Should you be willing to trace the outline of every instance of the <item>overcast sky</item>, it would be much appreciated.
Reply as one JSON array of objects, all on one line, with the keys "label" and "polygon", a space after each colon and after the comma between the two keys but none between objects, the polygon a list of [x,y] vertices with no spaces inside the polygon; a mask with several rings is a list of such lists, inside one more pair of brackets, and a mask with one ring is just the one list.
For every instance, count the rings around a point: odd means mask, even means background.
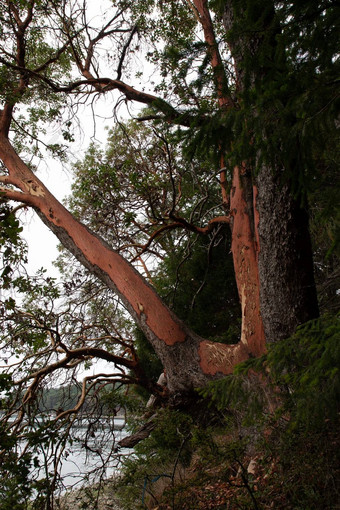
[{"label": "overcast sky", "polygon": [[[58,254],[57,245],[59,241],[56,237],[45,225],[36,214],[33,210],[29,209],[20,213],[20,219],[22,220],[23,232],[23,236],[26,240],[28,244],[28,270],[30,274],[34,273],[39,269],[43,267],[48,270],[48,276],[58,277],[58,270],[53,266],[52,261],[56,259]],[[39,172],[39,177],[53,194],[60,200],[70,193],[71,183],[71,174],[59,169],[52,177],[46,172],[42,172],[42,176]]]}]

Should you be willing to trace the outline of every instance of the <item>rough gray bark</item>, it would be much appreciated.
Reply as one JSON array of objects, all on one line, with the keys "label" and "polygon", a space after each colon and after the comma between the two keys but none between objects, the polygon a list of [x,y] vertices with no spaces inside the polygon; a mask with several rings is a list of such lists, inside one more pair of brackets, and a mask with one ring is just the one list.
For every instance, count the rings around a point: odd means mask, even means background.
[{"label": "rough gray bark", "polygon": [[274,175],[272,169],[262,168],[257,178],[258,193],[257,204],[259,215],[259,237],[260,241],[259,264],[261,311],[267,342],[273,342],[287,337],[293,333],[298,325],[318,316],[318,305],[313,271],[312,250],[308,225],[308,212],[292,196],[287,185],[281,185],[279,175]]},{"label": "rough gray bark", "polygon": [[136,433],[126,437],[120,440],[118,444],[120,448],[133,448],[137,444],[148,437],[156,425],[155,420],[156,414],[151,419],[142,426]]}]

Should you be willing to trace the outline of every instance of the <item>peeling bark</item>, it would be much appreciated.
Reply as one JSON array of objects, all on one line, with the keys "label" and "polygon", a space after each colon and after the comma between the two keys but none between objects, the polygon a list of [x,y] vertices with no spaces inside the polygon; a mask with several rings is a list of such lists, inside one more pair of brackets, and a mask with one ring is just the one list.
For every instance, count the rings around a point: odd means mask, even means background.
[{"label": "peeling bark", "polygon": [[234,169],[233,185],[230,198],[232,221],[232,250],[236,280],[241,303],[242,317],[241,342],[247,349],[250,356],[259,356],[265,352],[265,339],[260,308],[259,279],[258,268],[258,240],[256,235],[258,222],[258,216],[254,204],[253,191],[251,187],[251,176],[244,167]]},{"label": "peeling bark", "polygon": [[33,207],[41,219],[60,241],[91,273],[95,275],[120,297],[126,308],[151,343],[166,369],[169,392],[173,394],[180,393],[189,393],[198,387],[203,386],[211,379],[231,372],[234,364],[248,357],[243,345],[231,346],[210,342],[200,337],[186,327],[166,306],[147,282],[122,256],[117,253],[103,240],[74,218],[56,199],[36,176],[29,169],[15,152],[7,138],[0,136],[0,156],[10,173],[1,180],[6,184],[12,184],[23,191],[17,191],[1,188],[7,197]]},{"label": "peeling bark", "polygon": [[[259,356],[265,352],[265,341],[264,332],[260,310],[260,302],[258,268],[258,262],[259,240],[257,232],[258,214],[255,208],[253,192],[253,186],[251,172],[243,165],[234,169],[232,187],[229,200],[225,196],[225,162],[222,156],[221,161],[221,181],[223,202],[230,205],[230,222],[232,233],[232,245],[231,249],[233,256],[235,275],[240,300],[242,315],[241,337],[240,344],[235,350],[236,356],[244,359],[245,353],[249,356]],[[214,77],[218,103],[221,109],[226,111],[235,105],[228,91],[227,82],[222,61],[215,36],[212,22],[206,0],[192,0],[196,8],[203,28],[205,39],[209,49],[212,68],[214,72]]]},{"label": "peeling bark", "polygon": [[[292,334],[299,325],[319,315],[313,271],[313,260],[308,221],[308,212],[293,195],[288,184],[283,184],[282,175],[290,172],[274,162],[271,168],[262,164],[256,177],[249,176],[248,182],[253,184],[244,186],[244,198],[247,212],[242,223],[247,232],[248,221],[254,225],[253,233],[255,246],[255,254],[249,253],[249,266],[244,268],[246,272],[256,265],[257,280],[249,281],[249,304],[252,300],[252,290],[257,286],[260,292],[260,300],[256,306],[261,312],[266,343],[286,338]],[[267,14],[262,27],[256,32],[233,34],[228,42],[235,64],[238,91],[242,102],[242,93],[248,88],[259,87],[262,81],[266,80],[270,67],[275,60],[275,54],[279,29],[275,19],[274,5],[268,2],[267,7]],[[272,53],[262,65],[246,74],[243,64],[244,56],[255,57],[265,37]],[[223,18],[224,24],[227,34],[233,29],[235,21],[234,5],[232,0],[227,0]],[[235,271],[243,265],[242,254],[247,248],[247,242],[242,246],[236,239],[239,235],[232,233],[235,240]],[[245,16],[242,6],[238,5],[239,16]],[[249,308],[243,313],[247,317],[249,313]],[[247,181],[241,176],[242,185]],[[237,190],[237,183],[233,184]]]},{"label": "peeling bark", "polygon": [[[230,202],[226,194],[224,161],[221,157],[220,177],[223,202],[226,208],[230,205],[230,215],[214,219],[205,227],[197,228],[176,217],[172,218],[180,225],[197,232],[207,232],[218,221],[229,222],[232,229],[232,249],[235,272],[242,312],[241,341],[236,345],[225,345],[211,342],[193,333],[172,313],[142,276],[104,241],[73,217],[55,198],[16,154],[8,139],[14,105],[8,103],[0,114],[0,156],[10,175],[0,177],[3,186],[1,190],[8,198],[31,206],[60,241],[89,271],[95,275],[120,297],[126,308],[151,343],[166,370],[169,391],[172,395],[189,393],[213,378],[231,373],[235,365],[251,356],[261,355],[265,350],[266,341],[273,341],[290,335],[298,324],[318,315],[308,228],[308,214],[292,196],[288,186],[282,186],[280,177],[284,169],[262,167],[257,178],[245,162],[234,168]],[[117,89],[124,93],[127,99],[158,106],[169,121],[190,125],[190,118],[185,118],[157,97],[137,90],[118,80],[94,78],[90,72],[90,59],[84,66],[75,53],[77,65],[85,78],[66,87],[59,87],[48,78],[27,69],[27,76],[37,76],[55,91],[71,92],[85,83],[100,92]],[[207,0],[187,0],[202,26],[213,72],[218,105],[226,113],[235,106],[235,97],[230,94],[212,23]],[[251,72],[246,76],[242,60],[245,52],[254,57],[261,44],[261,31],[248,33],[240,32],[228,43],[234,60],[238,93],[242,102],[242,93],[246,87],[252,87],[266,77],[266,68]],[[235,21],[232,0],[226,0],[225,5],[224,23],[227,34]],[[275,53],[275,30],[269,9],[264,24],[272,38],[273,54]],[[21,75],[17,93],[18,97],[27,84]],[[13,69],[19,72],[25,63],[22,55]],[[18,47],[23,46],[23,41],[18,40]],[[93,55],[89,47],[88,60]]]}]

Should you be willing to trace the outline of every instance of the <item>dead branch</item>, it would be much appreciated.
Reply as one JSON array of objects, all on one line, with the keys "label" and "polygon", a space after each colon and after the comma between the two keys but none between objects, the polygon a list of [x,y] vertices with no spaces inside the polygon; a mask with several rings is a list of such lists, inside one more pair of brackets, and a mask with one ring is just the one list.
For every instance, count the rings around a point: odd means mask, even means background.
[{"label": "dead branch", "polygon": [[156,415],[153,415],[150,420],[143,425],[136,433],[126,437],[120,440],[118,444],[120,448],[132,448],[138,443],[143,440],[147,438],[155,427],[156,426],[155,419]]}]

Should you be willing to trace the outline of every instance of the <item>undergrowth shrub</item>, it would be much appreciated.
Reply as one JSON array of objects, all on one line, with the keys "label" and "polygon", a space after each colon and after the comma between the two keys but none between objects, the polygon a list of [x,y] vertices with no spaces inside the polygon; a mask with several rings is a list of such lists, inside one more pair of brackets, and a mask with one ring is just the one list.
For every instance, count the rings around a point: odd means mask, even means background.
[{"label": "undergrowth shrub", "polygon": [[325,316],[302,325],[293,336],[269,347],[267,354],[259,358],[248,360],[237,367],[233,375],[213,383],[200,392],[205,398],[209,398],[221,409],[230,408],[240,420],[239,427],[248,435],[261,463],[271,467],[260,491],[260,500],[263,508],[283,508],[306,510],[310,508],[335,509],[339,503],[339,435],[338,431],[340,395],[340,315]]},{"label": "undergrowth shrub", "polygon": [[157,501],[154,491],[155,483],[165,480],[172,485],[178,466],[189,466],[193,449],[190,445],[191,429],[193,421],[190,415],[176,410],[161,409],[156,419],[155,428],[149,437],[136,445],[133,457],[126,458],[123,470],[124,476],[117,489],[119,496],[126,508],[136,510],[140,508],[145,508],[144,501],[151,495]]}]

